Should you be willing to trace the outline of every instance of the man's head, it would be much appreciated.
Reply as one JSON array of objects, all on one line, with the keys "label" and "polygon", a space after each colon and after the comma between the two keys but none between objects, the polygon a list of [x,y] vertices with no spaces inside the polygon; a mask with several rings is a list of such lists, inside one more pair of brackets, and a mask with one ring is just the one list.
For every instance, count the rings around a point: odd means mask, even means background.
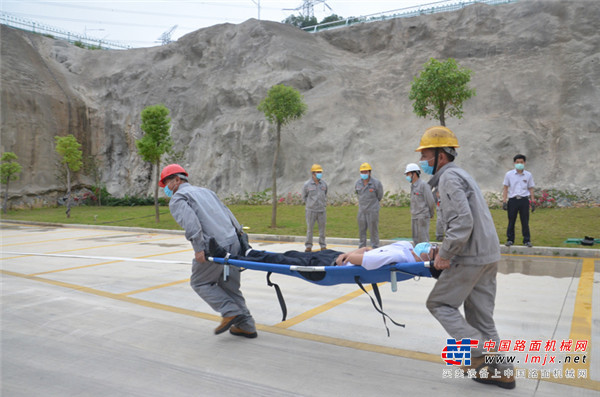
[{"label": "man's head", "polygon": [[423,243],[416,244],[413,250],[417,257],[424,261],[429,261],[433,260],[435,252],[437,251],[437,246],[432,244],[428,242],[421,242]]},{"label": "man's head", "polygon": [[420,177],[420,173],[421,171],[418,165],[414,163],[410,163],[406,165],[405,173],[407,181],[412,183],[416,181]]},{"label": "man's head", "polygon": [[359,168],[359,171],[362,179],[365,180],[369,179],[371,174],[372,168],[369,163],[364,162],[366,163],[361,164]]},{"label": "man's head", "polygon": [[177,164],[171,164],[166,166],[165,166],[161,172],[159,183],[158,183],[160,187],[164,188],[165,194],[170,198],[174,192],[175,193],[181,184],[188,181],[188,174],[183,167]]},{"label": "man's head", "polygon": [[421,152],[421,156],[419,164],[425,173],[432,175],[445,165],[453,161],[457,154],[456,148],[459,147],[457,139],[454,133],[449,129],[443,126],[436,126],[426,130],[421,139],[419,147],[414,151]]},{"label": "man's head", "polygon": [[318,164],[313,164],[312,168],[311,166],[311,171],[313,178],[317,179],[315,180],[320,180],[322,177],[323,170],[321,166]]},{"label": "man's head", "polygon": [[516,169],[519,171],[522,171],[525,167],[526,160],[526,156],[521,154],[516,154],[513,159],[515,168]]}]

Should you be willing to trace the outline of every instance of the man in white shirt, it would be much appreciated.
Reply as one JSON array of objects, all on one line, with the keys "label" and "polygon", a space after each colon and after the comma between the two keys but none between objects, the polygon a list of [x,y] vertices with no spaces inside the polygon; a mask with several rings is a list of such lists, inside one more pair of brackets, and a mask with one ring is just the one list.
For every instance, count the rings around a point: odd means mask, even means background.
[{"label": "man in white shirt", "polygon": [[515,226],[517,215],[519,215],[521,222],[523,238],[523,244],[528,247],[532,247],[529,225],[529,207],[531,202],[532,212],[535,211],[534,200],[534,182],[532,174],[525,170],[526,156],[518,153],[513,159],[515,169],[507,172],[504,179],[503,198],[503,209],[508,211],[507,240],[505,244],[507,247],[513,245],[515,240]]}]

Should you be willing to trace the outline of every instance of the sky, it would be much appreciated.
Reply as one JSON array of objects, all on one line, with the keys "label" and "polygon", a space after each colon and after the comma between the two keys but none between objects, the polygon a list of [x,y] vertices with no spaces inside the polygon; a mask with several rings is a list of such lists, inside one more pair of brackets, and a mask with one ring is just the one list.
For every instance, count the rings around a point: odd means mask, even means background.
[{"label": "sky", "polygon": [[[239,24],[251,18],[281,22],[291,15],[298,15],[305,0],[217,0],[209,1],[187,0],[109,0],[99,1],[83,0],[0,0],[0,11],[14,17],[22,18],[80,35],[114,42],[134,47],[147,47],[161,45],[161,35],[176,26],[171,32],[171,39],[176,40],[186,34],[201,28],[224,23]],[[362,16],[420,5],[449,3],[451,1],[429,0],[399,0],[395,1],[359,0],[348,1],[340,0],[314,0],[314,15],[319,21],[333,13],[343,17]]]}]

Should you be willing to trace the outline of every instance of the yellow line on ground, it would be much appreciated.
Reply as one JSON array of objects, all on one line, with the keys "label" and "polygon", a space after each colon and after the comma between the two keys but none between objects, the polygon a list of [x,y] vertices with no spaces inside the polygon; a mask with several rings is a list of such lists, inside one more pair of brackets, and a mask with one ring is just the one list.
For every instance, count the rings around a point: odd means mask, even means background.
[{"label": "yellow line on ground", "polygon": [[146,292],[171,286],[176,285],[190,281],[190,278],[187,278],[187,279],[175,281],[163,284],[141,289],[119,294],[124,296],[128,296],[144,292]]},{"label": "yellow line on ground", "polygon": [[[130,242],[125,242],[105,245],[88,247],[76,248],[72,249],[49,252],[50,254],[54,254],[86,250],[111,247],[127,245],[142,243],[150,241],[157,241],[152,239],[146,239]],[[170,239],[181,238],[181,236],[173,236],[175,237],[163,238],[162,237],[161,241]]]},{"label": "yellow line on ground", "polygon": [[[123,260],[112,260],[114,261],[103,262],[94,264],[78,266],[74,267],[58,269],[54,270],[29,274],[29,276],[34,276],[61,272],[80,269],[87,268],[109,264],[124,262]],[[154,254],[148,255],[132,258],[133,259],[142,259],[152,257],[167,255],[189,251],[192,249],[185,249],[187,250],[171,251],[173,252]],[[32,255],[23,255],[25,256],[9,258],[3,258],[5,259],[9,259],[27,257]],[[159,285],[157,288],[161,288]]]},{"label": "yellow line on ground", "polygon": [[26,276],[37,276],[47,274],[57,273],[61,272],[74,270],[88,268],[93,267],[110,264],[121,262],[123,262],[120,260],[115,260],[106,262],[99,263],[79,266],[68,268],[57,269],[49,271],[33,273],[34,274],[29,274]]},{"label": "yellow line on ground", "polygon": [[594,274],[595,266],[594,259],[590,258],[585,258],[582,262],[581,272],[576,295],[569,339],[573,341],[572,350],[575,350],[576,341],[587,341],[587,348],[585,352],[573,352],[573,354],[583,354],[587,355],[587,359],[585,363],[581,361],[578,363],[571,362],[569,363],[565,362],[563,366],[563,370],[572,368],[576,371],[575,375],[577,376],[577,369],[585,369],[590,376],[590,370],[591,354],[592,350],[591,346],[592,340],[592,294],[594,286]]},{"label": "yellow line on ground", "polygon": [[[338,338],[287,329],[275,326],[257,324],[256,328],[261,331],[284,336],[365,351],[402,357],[435,363],[442,365],[440,355],[426,353],[359,342]],[[152,302],[119,294],[99,290],[74,284],[34,276],[30,276],[10,271],[0,270],[0,274],[28,279],[99,296],[139,305],[145,307],[208,320],[218,322],[222,320],[220,316],[199,312],[169,305]],[[600,382],[589,379],[568,380],[564,379],[544,379],[540,380],[592,390],[600,390]]]},{"label": "yellow line on ground", "polygon": [[[103,237],[110,236],[110,234],[105,233],[103,234],[89,235],[85,236],[75,237],[67,237],[58,239],[54,239],[38,241],[31,241],[20,243],[16,243],[6,244],[0,245],[0,247],[16,246],[23,245],[41,244],[44,243],[60,241],[71,240],[82,238],[86,238]],[[131,234],[134,235],[136,234]]]},{"label": "yellow line on ground", "polygon": [[[288,328],[313,317],[324,312],[340,305],[363,294],[362,290],[359,289],[355,291],[336,299],[319,306],[303,313],[297,316],[287,320],[274,325],[274,327],[281,328]],[[368,284],[365,288],[368,292],[372,290],[372,286]],[[385,283],[381,283],[377,285],[381,285]]]}]

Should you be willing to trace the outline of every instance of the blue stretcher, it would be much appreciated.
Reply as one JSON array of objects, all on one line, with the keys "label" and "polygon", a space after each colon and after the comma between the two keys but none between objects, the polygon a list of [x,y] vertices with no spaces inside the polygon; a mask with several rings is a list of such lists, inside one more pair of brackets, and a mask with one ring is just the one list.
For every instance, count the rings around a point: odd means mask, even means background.
[{"label": "blue stretcher", "polygon": [[[404,325],[396,322],[383,311],[382,301],[377,284],[381,282],[390,282],[392,291],[397,291],[397,282],[417,277],[432,277],[429,267],[431,262],[400,263],[385,265],[375,270],[368,270],[361,266],[299,266],[220,258],[209,257],[208,260],[224,265],[224,278],[228,276],[229,266],[267,272],[267,284],[275,288],[282,311],[283,316],[282,321],[286,321],[287,309],[284,298],[278,285],[271,282],[269,277],[271,273],[275,273],[297,277],[315,284],[326,286],[340,284],[357,284],[369,297],[375,309],[382,315],[384,324],[389,338],[390,333],[386,323],[386,318],[397,326],[404,327]],[[364,283],[371,284],[379,307],[363,286]]]}]

